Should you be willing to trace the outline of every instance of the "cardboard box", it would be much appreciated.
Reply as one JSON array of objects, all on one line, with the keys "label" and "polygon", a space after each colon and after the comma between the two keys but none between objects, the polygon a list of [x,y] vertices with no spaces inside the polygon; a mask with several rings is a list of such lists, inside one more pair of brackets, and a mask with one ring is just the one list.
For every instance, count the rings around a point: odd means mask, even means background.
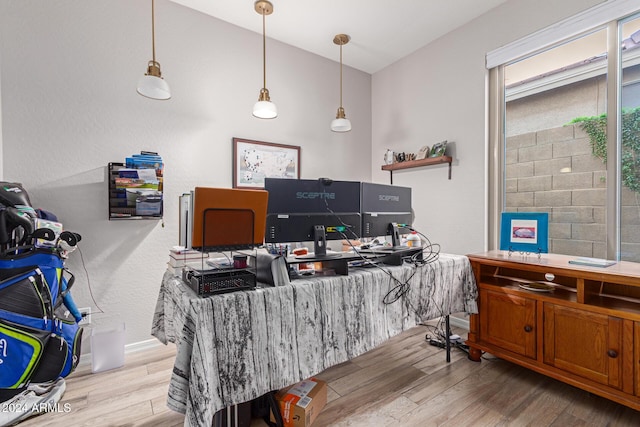
[{"label": "cardboard box", "polygon": [[[311,426],[327,402],[327,385],[324,381],[313,378],[300,382],[277,392],[276,397],[280,410],[283,419],[284,427],[307,427]],[[271,414],[271,421],[275,422],[274,414]]]}]

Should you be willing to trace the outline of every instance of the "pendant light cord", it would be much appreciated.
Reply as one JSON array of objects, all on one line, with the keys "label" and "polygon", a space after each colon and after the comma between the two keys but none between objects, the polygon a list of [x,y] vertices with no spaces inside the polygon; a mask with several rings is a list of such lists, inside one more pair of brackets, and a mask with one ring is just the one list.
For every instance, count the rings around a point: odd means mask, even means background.
[{"label": "pendant light cord", "polygon": [[155,21],[154,17],[155,15],[154,8],[155,0],[152,0],[152,59],[154,64],[156,63],[155,48]]},{"label": "pendant light cord", "polygon": [[342,87],[343,81],[342,58],[342,49],[343,45],[341,43],[340,48],[340,108],[342,108]]},{"label": "pendant light cord", "polygon": [[266,32],[265,15],[265,11],[263,7],[262,11],[263,25],[263,88],[266,88]]}]

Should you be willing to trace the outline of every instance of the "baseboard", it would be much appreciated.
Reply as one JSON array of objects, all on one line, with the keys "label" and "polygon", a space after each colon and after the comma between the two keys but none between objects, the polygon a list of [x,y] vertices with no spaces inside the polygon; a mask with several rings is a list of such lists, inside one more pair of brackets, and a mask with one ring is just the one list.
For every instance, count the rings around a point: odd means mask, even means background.
[{"label": "baseboard", "polygon": [[449,319],[450,319],[450,326],[454,326],[457,327],[464,329],[468,331],[470,326],[469,325],[469,320],[467,319],[460,318],[453,315],[451,315]]},{"label": "baseboard", "polygon": [[[141,351],[152,349],[158,347],[165,346],[158,340],[154,338],[147,340],[129,344],[125,345],[124,352],[125,350],[125,355],[135,353]],[[92,360],[91,353],[83,353],[80,359],[78,366],[90,365]]]}]

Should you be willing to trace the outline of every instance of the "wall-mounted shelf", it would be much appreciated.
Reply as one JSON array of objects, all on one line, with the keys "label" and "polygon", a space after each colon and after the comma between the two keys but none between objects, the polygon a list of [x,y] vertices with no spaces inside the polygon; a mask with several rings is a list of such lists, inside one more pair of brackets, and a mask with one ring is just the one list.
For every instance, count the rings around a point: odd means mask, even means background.
[{"label": "wall-mounted shelf", "polygon": [[406,169],[433,165],[447,163],[449,164],[448,179],[451,179],[451,172],[452,156],[440,156],[438,157],[430,157],[423,159],[409,161],[399,162],[387,165],[384,165],[380,168],[383,170],[390,171],[391,177],[391,182],[393,185],[393,171],[396,170]]}]

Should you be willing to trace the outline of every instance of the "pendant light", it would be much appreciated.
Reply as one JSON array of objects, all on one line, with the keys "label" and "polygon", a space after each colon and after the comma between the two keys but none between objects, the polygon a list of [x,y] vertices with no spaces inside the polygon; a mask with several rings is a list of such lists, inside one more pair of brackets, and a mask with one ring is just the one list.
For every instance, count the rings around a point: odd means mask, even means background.
[{"label": "pendant light", "polygon": [[152,60],[148,62],[147,71],[143,77],[141,77],[138,83],[137,90],[139,94],[152,99],[163,100],[168,100],[171,96],[169,85],[161,76],[160,64],[156,61],[155,52],[155,34],[154,11],[154,4],[155,0],[151,0],[152,6]]},{"label": "pendant light", "polygon": [[262,15],[263,31],[263,86],[260,91],[258,100],[253,108],[253,116],[264,119],[271,119],[277,117],[277,108],[275,104],[270,101],[269,91],[266,87],[266,43],[265,20],[265,15],[270,15],[273,11],[273,6],[271,2],[267,0],[259,0],[255,2],[254,7],[257,12]]},{"label": "pendant light", "polygon": [[342,63],[342,46],[346,44],[350,41],[350,37],[345,34],[339,34],[334,37],[333,42],[340,46],[340,105],[337,111],[336,119],[332,120],[331,125],[331,130],[335,132],[347,132],[351,130],[351,124],[350,120],[345,117],[345,113],[344,109],[342,105],[342,84],[343,80]]}]

